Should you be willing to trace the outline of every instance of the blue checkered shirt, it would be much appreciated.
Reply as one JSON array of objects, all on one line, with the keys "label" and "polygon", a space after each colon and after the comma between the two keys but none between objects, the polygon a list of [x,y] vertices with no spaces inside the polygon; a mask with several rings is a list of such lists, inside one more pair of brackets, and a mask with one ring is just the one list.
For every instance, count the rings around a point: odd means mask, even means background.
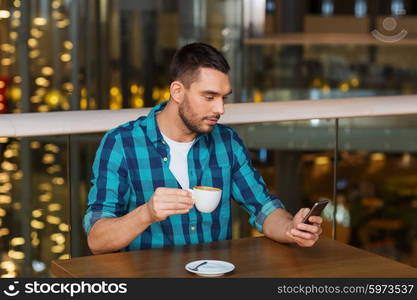
[{"label": "blue checkered shirt", "polygon": [[[187,214],[169,216],[163,221],[154,223],[132,241],[125,250],[134,250],[217,241],[231,238],[232,228],[231,199],[233,199],[249,213],[249,223],[261,232],[265,218],[275,209],[284,207],[281,201],[269,193],[263,179],[251,164],[249,155],[241,140],[232,128],[217,123],[210,133],[199,135],[188,154],[188,171],[190,187],[199,185],[216,187],[222,189],[222,196],[218,207],[211,213],[201,213],[193,207]],[[170,155],[169,147],[165,142],[157,125],[155,115],[165,107],[166,102],[155,106],[146,117],[141,117],[134,121],[129,122],[107,132],[103,138],[97,151],[93,167],[92,185],[88,197],[88,206],[84,221],[84,229],[88,233],[95,222],[102,218],[120,217],[149,201],[157,187],[182,188],[169,169]]]}]

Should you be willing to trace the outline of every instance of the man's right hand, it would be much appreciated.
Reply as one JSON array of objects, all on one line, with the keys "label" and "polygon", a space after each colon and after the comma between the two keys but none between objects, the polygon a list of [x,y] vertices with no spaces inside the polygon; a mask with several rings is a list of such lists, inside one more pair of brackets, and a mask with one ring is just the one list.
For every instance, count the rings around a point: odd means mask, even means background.
[{"label": "man's right hand", "polygon": [[145,204],[150,217],[150,221],[153,223],[165,220],[168,216],[178,214],[183,214],[188,213],[195,203],[193,202],[191,192],[186,190],[160,187],[156,189],[149,202]]}]

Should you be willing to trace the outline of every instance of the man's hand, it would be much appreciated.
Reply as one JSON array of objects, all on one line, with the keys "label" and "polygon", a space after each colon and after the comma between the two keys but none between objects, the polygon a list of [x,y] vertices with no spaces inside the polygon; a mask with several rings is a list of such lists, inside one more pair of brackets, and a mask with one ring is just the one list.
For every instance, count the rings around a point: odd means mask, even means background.
[{"label": "man's hand", "polygon": [[146,203],[146,208],[150,217],[150,221],[153,223],[165,220],[168,216],[178,214],[183,214],[188,213],[194,204],[191,193],[186,190],[170,188],[163,188],[161,187],[156,189],[154,193],[149,202]]},{"label": "man's hand", "polygon": [[300,246],[303,247],[309,247],[313,246],[319,237],[322,232],[321,225],[323,221],[321,217],[317,216],[310,216],[309,221],[314,224],[310,225],[302,223],[303,218],[307,215],[310,209],[308,208],[303,208],[298,211],[290,224],[289,228],[286,232],[287,236]]}]

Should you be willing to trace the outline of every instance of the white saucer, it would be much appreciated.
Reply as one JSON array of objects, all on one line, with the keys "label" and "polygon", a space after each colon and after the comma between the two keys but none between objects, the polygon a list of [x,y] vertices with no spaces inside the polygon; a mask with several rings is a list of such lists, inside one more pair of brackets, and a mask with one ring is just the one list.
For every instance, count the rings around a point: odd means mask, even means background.
[{"label": "white saucer", "polygon": [[[226,273],[233,271],[235,268],[235,266],[229,262],[217,260],[196,260],[198,261],[193,261],[189,263],[185,266],[185,269],[190,272],[194,273],[200,276],[209,277],[216,277],[224,275]],[[198,265],[203,262],[207,262],[207,264],[200,266],[197,271],[192,270],[192,268],[196,267]]]}]

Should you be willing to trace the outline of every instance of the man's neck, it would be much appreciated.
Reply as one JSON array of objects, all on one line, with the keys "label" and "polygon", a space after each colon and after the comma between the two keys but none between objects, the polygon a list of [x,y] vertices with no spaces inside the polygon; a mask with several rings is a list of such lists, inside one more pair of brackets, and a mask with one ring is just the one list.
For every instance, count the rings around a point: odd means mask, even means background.
[{"label": "man's neck", "polygon": [[170,100],[167,104],[163,110],[156,115],[156,120],[160,131],[166,136],[172,140],[179,142],[190,142],[196,138],[197,134],[189,130],[184,123],[181,118],[179,114],[179,110],[178,105],[174,101]]}]

